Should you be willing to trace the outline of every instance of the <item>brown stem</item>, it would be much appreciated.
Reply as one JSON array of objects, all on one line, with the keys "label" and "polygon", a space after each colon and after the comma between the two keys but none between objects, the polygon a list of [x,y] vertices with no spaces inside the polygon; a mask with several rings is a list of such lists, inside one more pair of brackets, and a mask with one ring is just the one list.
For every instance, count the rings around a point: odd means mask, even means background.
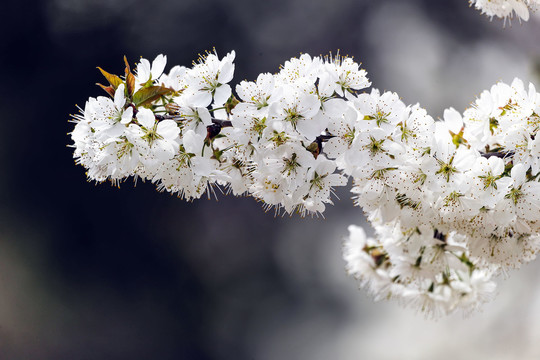
[{"label": "brown stem", "polygon": [[504,159],[504,158],[512,156],[516,153],[515,152],[511,150],[507,151],[493,152],[484,153],[481,153],[481,156],[488,159],[492,157],[496,157]]}]

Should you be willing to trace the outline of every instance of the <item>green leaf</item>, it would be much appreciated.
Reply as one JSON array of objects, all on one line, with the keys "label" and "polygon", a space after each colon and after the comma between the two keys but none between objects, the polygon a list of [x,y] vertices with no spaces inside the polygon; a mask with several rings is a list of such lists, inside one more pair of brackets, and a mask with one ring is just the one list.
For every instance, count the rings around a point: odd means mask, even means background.
[{"label": "green leaf", "polygon": [[123,82],[120,77],[116,76],[118,75],[111,74],[99,67],[97,67],[115,91],[117,89],[119,85],[123,83]]},{"label": "green leaf", "polygon": [[133,96],[133,103],[137,106],[143,106],[151,104],[154,101],[158,99],[163,96],[167,95],[175,91],[174,90],[163,86],[149,86],[151,87],[142,88],[137,91]]},{"label": "green leaf", "polygon": [[227,101],[225,105],[226,112],[230,115],[235,106],[239,103],[239,100],[233,95],[231,95]]}]

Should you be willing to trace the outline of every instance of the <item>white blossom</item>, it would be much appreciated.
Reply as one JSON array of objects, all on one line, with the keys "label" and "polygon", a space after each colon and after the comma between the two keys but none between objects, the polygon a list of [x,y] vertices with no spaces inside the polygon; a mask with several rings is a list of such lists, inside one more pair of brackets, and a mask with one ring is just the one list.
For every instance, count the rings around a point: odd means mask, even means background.
[{"label": "white blossom", "polygon": [[535,9],[540,3],[538,0],[470,0],[470,3],[490,17],[511,18],[514,16],[514,12],[519,18],[527,22],[529,18],[529,9]]}]

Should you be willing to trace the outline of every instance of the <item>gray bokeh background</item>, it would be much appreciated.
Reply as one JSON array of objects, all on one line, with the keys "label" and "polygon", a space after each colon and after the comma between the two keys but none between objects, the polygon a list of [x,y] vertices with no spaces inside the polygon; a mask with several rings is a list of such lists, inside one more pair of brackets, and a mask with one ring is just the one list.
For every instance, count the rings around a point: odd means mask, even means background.
[{"label": "gray bokeh background", "polygon": [[364,222],[361,210],[353,207],[348,191],[338,191],[339,201],[325,212],[325,218],[274,217],[252,199],[220,195],[218,200],[201,200],[189,203],[155,191],[152,184],[126,182],[119,188],[85,182],[84,168],[74,166],[68,133],[73,129],[68,117],[91,96],[103,95],[94,83],[102,81],[96,65],[115,73],[123,72],[123,54],[134,63],[141,56],[152,59],[161,52],[168,56],[169,68],[176,64],[189,65],[199,54],[214,47],[221,56],[234,49],[237,53],[235,82],[255,78],[261,72],[275,72],[285,60],[302,52],[318,55],[338,50],[362,62],[376,88],[398,92],[406,103],[420,102],[435,117],[440,117],[447,106],[463,111],[479,93],[499,80],[510,82],[514,76],[540,84],[535,74],[540,50],[540,22],[537,17],[522,25],[515,21],[504,29],[502,21],[485,19],[464,0],[351,0],[237,1],[173,0],[154,2],[135,0],[38,0],[4,4],[0,50],[3,82],[0,88],[0,169],[0,359],[214,359],[218,360],[329,359],[536,359],[540,357],[540,288],[537,281],[540,265],[534,262],[500,283],[499,296],[481,312],[465,320],[459,314],[434,322],[392,303],[373,303],[345,273],[340,251],[347,224]]}]

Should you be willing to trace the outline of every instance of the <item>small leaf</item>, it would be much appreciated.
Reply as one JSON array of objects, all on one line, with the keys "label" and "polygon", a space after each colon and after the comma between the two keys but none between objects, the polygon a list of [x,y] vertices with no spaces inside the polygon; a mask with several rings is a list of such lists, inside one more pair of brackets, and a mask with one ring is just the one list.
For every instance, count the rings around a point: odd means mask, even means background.
[{"label": "small leaf", "polygon": [[124,61],[126,66],[125,68],[126,88],[126,96],[130,98],[132,97],[134,92],[135,86],[135,78],[133,74],[131,73],[129,64],[126,56],[124,56]]},{"label": "small leaf", "polygon": [[114,98],[115,92],[115,87],[111,86],[105,86],[99,83],[95,84],[99,86],[103,89],[103,90],[107,92],[110,96]]},{"label": "small leaf", "polygon": [[125,71],[125,75],[127,78],[128,73],[130,73],[130,67],[126,56],[124,56],[124,61],[126,66]]},{"label": "small leaf", "polygon": [[310,151],[316,160],[318,156],[322,150],[322,141],[320,138],[316,138],[315,141],[314,141],[306,147],[306,150]]},{"label": "small leaf", "polygon": [[141,87],[149,87],[153,85],[153,81],[154,80],[150,79],[145,83],[141,83],[141,85],[140,83]]},{"label": "small leaf", "polygon": [[123,83],[123,82],[120,77],[116,76],[118,75],[111,74],[99,67],[97,67],[115,91],[117,89],[119,85]]},{"label": "small leaf", "polygon": [[233,95],[231,95],[227,101],[225,105],[225,107],[227,114],[231,115],[234,108],[239,102],[239,100]]},{"label": "small leaf", "polygon": [[131,97],[133,95],[135,87],[135,78],[134,76],[131,72],[127,74],[126,81],[126,88],[128,96],[129,97]]},{"label": "small leaf", "polygon": [[151,104],[154,101],[165,95],[172,93],[175,90],[162,86],[152,86],[150,87],[142,88],[137,91],[133,96],[133,103],[137,106],[143,106]]}]

